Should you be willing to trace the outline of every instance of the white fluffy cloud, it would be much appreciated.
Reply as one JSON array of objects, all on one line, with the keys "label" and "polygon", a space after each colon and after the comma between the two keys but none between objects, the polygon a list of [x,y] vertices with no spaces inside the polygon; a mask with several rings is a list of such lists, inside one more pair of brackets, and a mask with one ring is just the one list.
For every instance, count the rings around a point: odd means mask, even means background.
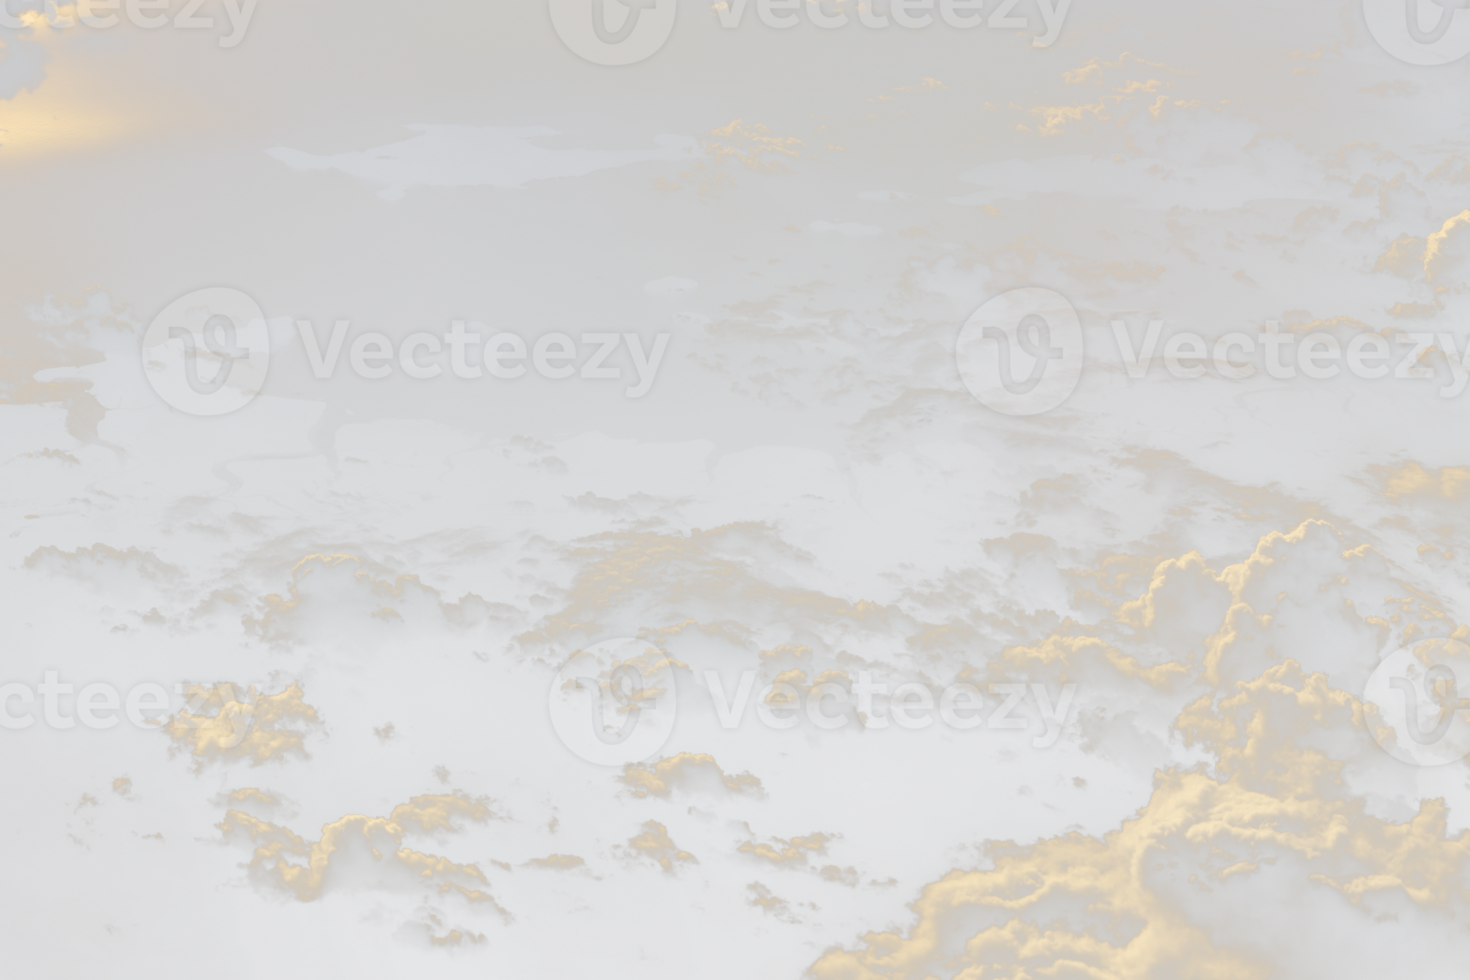
[{"label": "white fluffy cloud", "polygon": [[832,884],[839,884],[843,887],[856,887],[863,883],[863,878],[856,868],[829,862],[832,843],[841,843],[842,837],[839,833],[816,832],[802,837],[769,837],[762,839],[756,837],[736,843],[730,859],[736,864],[759,871],[800,871]]},{"label": "white fluffy cloud", "polygon": [[1159,156],[1182,163],[1191,163],[1213,150],[1237,153],[1261,130],[1261,121],[1245,111],[1244,106],[1228,109],[1200,100],[1177,101],[1167,96],[1158,96],[1151,104],[1135,96],[1103,96],[1096,102],[1069,106],[1040,106],[1030,110],[1039,120],[1036,130],[1044,137],[1061,137],[1079,132],[1094,134],[1102,129],[1115,129],[1129,152],[1144,157]]},{"label": "white fluffy cloud", "polygon": [[[796,575],[817,572],[816,557],[788,543],[773,526],[749,521],[683,533],[657,530],[612,530],[553,547],[557,558],[574,569],[562,606],[512,642],[525,657],[555,657],[612,636],[636,636],[648,629],[680,659],[701,667],[700,655],[708,651],[736,652],[729,631],[717,639],[685,625],[691,619],[703,624],[738,623],[744,629],[819,629],[884,636],[897,635],[911,626],[898,609],[865,601],[849,602],[799,584]],[[692,642],[686,649],[676,645],[681,638]]]},{"label": "white fluffy cloud", "polygon": [[894,289],[900,299],[913,302],[930,294],[947,295],[963,305],[985,300],[998,292],[1019,287],[1039,287],[1056,290],[1072,300],[1093,303],[1157,287],[1167,269],[1138,259],[1115,262],[1103,262],[1052,248],[1033,234],[963,259],[950,252],[931,260],[910,255],[907,267]]},{"label": "white fluffy cloud", "polygon": [[78,585],[100,598],[115,602],[131,602],[146,595],[188,588],[188,572],[150,552],[133,546],[124,551],[97,542],[89,548],[78,548],[74,551],[63,551],[53,545],[45,545],[25,556],[25,571]]},{"label": "white fluffy cloud", "polygon": [[600,877],[593,875],[585,859],[574,854],[552,854],[542,858],[532,858],[528,861],[522,861],[517,867],[523,868],[527,871],[548,871],[552,874],[565,874],[601,882]]},{"label": "white fluffy cloud", "polygon": [[1361,481],[1387,513],[1380,526],[1410,543],[1418,541],[1419,559],[1434,573],[1463,588],[1470,583],[1470,533],[1460,516],[1470,490],[1470,466],[1427,467],[1415,460],[1402,460],[1395,463],[1370,463]]},{"label": "white fluffy cloud", "polygon": [[656,820],[647,820],[627,842],[613,846],[613,859],[626,868],[653,867],[666,879],[677,879],[693,868],[700,867],[700,860],[687,851],[682,851],[669,835],[669,830]]},{"label": "white fluffy cloud", "polygon": [[739,190],[739,183],[730,171],[736,169],[762,176],[792,176],[796,171],[793,166],[806,156],[807,144],[795,137],[782,137],[760,122],[749,123],[742,119],[733,119],[697,137],[705,156],[679,176],[680,184],[664,179],[654,183],[654,190],[662,195],[674,194],[687,185],[693,188],[701,201],[718,201],[728,192]]},{"label": "white fluffy cloud", "polygon": [[304,646],[360,655],[371,654],[386,645],[429,636],[472,636],[487,630],[504,632],[520,621],[520,612],[508,605],[489,602],[470,591],[456,602],[446,602],[434,586],[425,585],[416,574],[397,574],[355,554],[311,554],[294,563],[288,595],[268,595],[261,599],[255,615],[243,617],[245,635],[278,652]]},{"label": "white fluffy cloud", "polygon": [[753,773],[726,774],[711,754],[680,753],[653,763],[629,765],[617,774],[617,780],[631,799],[657,799],[664,802],[700,797],[719,802],[745,799],[756,802],[766,802],[766,789]]},{"label": "white fluffy cloud", "polygon": [[42,337],[58,347],[80,347],[110,353],[136,353],[145,326],[130,303],[112,304],[112,290],[93,284],[71,299],[48,292],[40,303],[26,303],[21,308],[33,323],[40,323]]},{"label": "white fluffy cloud", "polygon": [[244,764],[251,768],[288,763],[306,763],[312,757],[306,748],[307,739],[324,734],[326,727],[318,711],[307,703],[299,682],[279,693],[246,693],[236,685],[186,685],[184,691],[189,703],[201,705],[194,714],[178,713],[162,729],[169,739],[169,757],[189,757],[191,773],[200,777],[206,770]]},{"label": "white fluffy cloud", "polygon": [[[321,901],[328,895],[374,893],[416,899],[416,910],[394,930],[394,941],[421,951],[464,954],[486,948],[485,935],[451,925],[443,908],[452,908],[472,917],[491,918],[509,926],[515,918],[496,901],[484,871],[472,864],[462,864],[403,845],[408,839],[418,838],[441,841],[506,818],[489,798],[473,798],[462,793],[416,796],[384,818],[352,813],[323,827],[318,840],[308,840],[280,824],[240,810],[227,810],[218,827],[221,843],[251,855],[242,865],[246,882],[256,895],[282,905]],[[391,918],[381,914],[367,917],[385,924]]]},{"label": "white fluffy cloud", "polygon": [[1147,806],[1103,838],[1074,833],[1029,844],[991,841],[981,847],[983,867],[958,868],[924,888],[913,904],[914,924],[864,933],[851,948],[829,948],[807,972],[811,980],[930,980],[939,977],[1171,977],[1178,980],[1223,980],[1232,977],[1308,980],[1377,980],[1407,961],[1430,973],[1453,973],[1470,953],[1470,888],[1470,833],[1449,834],[1445,803],[1436,798],[1391,817],[1374,814],[1364,800],[1344,791],[1345,774],[1363,755],[1367,734],[1352,714],[1354,699],[1290,662],[1235,690],[1218,709],[1200,703],[1183,723],[1190,740],[1217,753],[1218,775],[1175,769],[1158,774]]},{"label": "white fluffy cloud", "polygon": [[272,789],[258,789],[246,785],[245,788],[222,790],[210,798],[209,805],[217,810],[235,810],[274,823],[289,823],[301,815],[301,805],[289,796]]}]

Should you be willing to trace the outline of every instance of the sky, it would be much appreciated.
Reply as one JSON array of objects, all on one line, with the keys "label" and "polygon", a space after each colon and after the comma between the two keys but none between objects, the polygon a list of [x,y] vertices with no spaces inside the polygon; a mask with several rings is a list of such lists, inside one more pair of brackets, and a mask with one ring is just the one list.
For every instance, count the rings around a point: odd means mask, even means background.
[{"label": "sky", "polygon": [[0,583],[7,640],[0,662],[0,823],[8,872],[0,934],[8,960],[29,974],[196,969],[222,976],[481,975],[1170,980],[1323,976],[1453,977],[1470,950],[1470,525],[1470,464],[1460,426],[1470,421],[1470,11],[1425,0],[1190,5],[1142,0],[828,1],[562,0],[404,5],[263,0],[61,5],[0,1],[0,172],[6,183],[0,312]]}]

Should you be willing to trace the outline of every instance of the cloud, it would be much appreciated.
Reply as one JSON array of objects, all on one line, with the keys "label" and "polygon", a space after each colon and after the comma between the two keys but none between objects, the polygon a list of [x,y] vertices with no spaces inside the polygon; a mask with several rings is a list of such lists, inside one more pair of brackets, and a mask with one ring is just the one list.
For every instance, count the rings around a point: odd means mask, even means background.
[{"label": "cloud", "polygon": [[1236,269],[1235,272],[1230,273],[1230,277],[1247,289],[1260,289],[1261,285],[1253,276],[1244,269]]},{"label": "cloud", "polygon": [[[1323,955],[1317,943],[1349,944],[1355,953],[1328,957],[1349,963],[1365,945],[1347,937],[1380,916],[1417,908],[1451,913],[1452,921],[1470,922],[1464,875],[1470,868],[1470,831],[1448,836],[1443,801],[1425,801],[1410,820],[1399,822],[1369,816],[1340,786],[1344,762],[1324,752],[1322,739],[1364,728],[1363,711],[1355,699],[1289,662],[1269,669],[1219,702],[1204,697],[1181,714],[1178,724],[1186,739],[1211,751],[1218,775],[1170,768],[1157,774],[1153,796],[1137,816],[1101,838],[1074,833],[1026,846],[991,844],[992,869],[954,872],[927,886],[913,906],[917,920],[906,933],[870,933],[857,948],[830,950],[810,968],[817,978],[891,977],[918,980],[941,971],[1024,971],[1028,976],[1064,972],[1123,978],[1184,977],[1262,977],[1300,974],[1304,957]],[[1293,914],[1304,902],[1339,910],[1317,924],[1305,925]],[[1250,936],[1222,927],[1244,902],[1252,905]],[[1349,903],[1335,907],[1322,891],[1335,891]]]},{"label": "cloud", "polygon": [[640,763],[623,768],[616,778],[630,799],[657,799],[666,803],[698,796],[718,802],[728,802],[735,798],[762,803],[768,798],[759,778],[750,773],[726,774],[712,755],[679,752],[675,757],[663,758],[655,763]]},{"label": "cloud", "polygon": [[[788,926],[801,926],[804,921],[794,908],[792,904],[759,882],[752,882],[745,887],[745,908],[754,908],[764,918],[773,918],[780,923],[784,923]],[[807,902],[805,906],[815,912],[823,910]]]},{"label": "cloud", "polygon": [[675,521],[679,516],[679,509],[695,502],[693,497],[656,497],[652,494],[630,494],[621,500],[608,497],[599,497],[590,490],[578,497],[562,497],[568,507],[580,514],[589,514],[629,523],[652,516]]},{"label": "cloud", "polygon": [[448,915],[431,905],[419,905],[410,917],[392,931],[392,941],[405,948],[423,952],[439,952],[451,959],[475,955],[490,949],[490,940],[482,933],[456,926],[451,926]]},{"label": "cloud", "polygon": [[27,453],[17,456],[18,460],[38,460],[60,464],[61,469],[74,469],[83,463],[66,450],[32,450],[31,453]]},{"label": "cloud", "polygon": [[946,93],[951,89],[937,78],[930,78],[926,74],[917,85],[889,85],[888,90],[892,93]]},{"label": "cloud", "polygon": [[1091,57],[1069,71],[1061,73],[1061,82],[1064,88],[1107,88],[1107,72],[1122,72],[1128,75],[1153,75],[1159,78],[1170,79],[1170,88],[1177,88],[1172,79],[1180,78],[1200,78],[1200,73],[1187,68],[1174,68],[1161,62],[1152,62],[1130,51],[1125,51],[1110,62],[1102,57]]},{"label": "cloud", "polygon": [[1405,234],[1395,238],[1373,263],[1374,272],[1385,273],[1416,287],[1418,293],[1432,301],[1432,306],[1420,320],[1464,310],[1470,297],[1470,209],[1445,218],[1445,222],[1426,237]]},{"label": "cloud", "polygon": [[1368,465],[1359,481],[1386,513],[1378,527],[1417,548],[1418,559],[1432,572],[1461,588],[1470,584],[1470,533],[1460,516],[1466,494],[1470,494],[1470,467],[1458,466],[1428,467],[1416,460],[1400,460],[1393,463],[1374,463]]},{"label": "cloud", "polygon": [[364,558],[348,554],[308,554],[294,565],[287,595],[267,595],[260,600],[255,614],[242,617],[246,636],[281,653],[300,646],[338,651],[356,657],[372,654],[386,645],[432,636],[473,636],[504,629],[522,621],[522,612],[500,602],[489,602],[470,591],[456,602],[443,601],[439,590],[422,582],[416,574],[396,574]]},{"label": "cloud", "polygon": [[1157,775],[1149,803],[1114,832],[1098,837],[1072,832],[1031,843],[990,840],[979,847],[980,867],[956,869],[923,888],[913,905],[914,924],[868,932],[849,948],[833,945],[806,971],[811,980],[888,980],[970,976],[1143,977],[1214,980],[1224,977],[1292,977],[1303,980],[1368,980],[1384,976],[1404,961],[1429,972],[1450,971],[1470,953],[1470,939],[1459,926],[1470,912],[1470,835],[1448,832],[1448,807],[1436,798],[1385,816],[1346,788],[1350,775],[1373,755],[1356,699],[1288,660],[1215,702],[1199,701],[1179,723],[1186,741],[1216,756],[1216,774],[1173,768]]},{"label": "cloud", "polygon": [[700,867],[700,860],[687,851],[682,851],[669,835],[669,830],[656,820],[646,820],[636,835],[629,837],[628,842],[613,846],[613,859],[630,871],[640,867],[655,867],[665,879],[677,879],[693,868]]},{"label": "cloud", "polygon": [[144,325],[130,303],[112,304],[112,290],[92,284],[74,298],[60,297],[50,292],[38,303],[24,303],[21,308],[32,323],[41,323],[40,337],[58,347],[79,348],[125,354],[137,352],[143,333]]},{"label": "cloud", "polygon": [[948,295],[961,307],[971,307],[1006,290],[1021,287],[1039,287],[1059,292],[1073,301],[1099,302],[1159,287],[1167,268],[1136,259],[1125,262],[1103,262],[1052,248],[1033,234],[974,256],[961,259],[950,250],[933,260],[910,255],[907,268],[895,286],[897,297],[912,303],[930,294]]},{"label": "cloud", "polygon": [[[418,902],[414,914],[394,931],[394,941],[420,951],[462,954],[486,948],[485,934],[451,928],[443,908],[453,908],[471,917],[492,918],[509,927],[515,918],[495,900],[482,868],[403,846],[406,840],[422,837],[440,842],[506,818],[489,799],[458,793],[416,796],[395,808],[387,818],[352,813],[323,827],[318,840],[308,840],[282,825],[239,810],[228,810],[216,826],[222,844],[251,855],[243,865],[246,885],[261,898],[281,905],[318,903],[330,895],[361,895],[365,893],[405,896]],[[366,920],[384,924],[388,917],[369,914]]]},{"label": "cloud", "polygon": [[574,854],[554,854],[544,858],[532,858],[528,861],[523,861],[517,866],[527,871],[548,871],[552,874],[567,874],[567,876],[582,877],[599,882],[603,879],[592,872],[584,859]]},{"label": "cloud", "polygon": [[839,833],[816,832],[801,837],[740,840],[731,853],[731,860],[742,867],[765,871],[795,871],[817,877],[825,882],[855,889],[864,880],[856,868],[824,862],[830,857],[829,850],[834,843],[841,843],[842,837]]},{"label": "cloud", "polygon": [[227,501],[214,497],[191,497],[170,501],[156,525],[167,539],[177,535],[187,535],[215,545],[226,545],[269,538],[273,531],[273,522],[267,517],[259,517],[245,513]]},{"label": "cloud", "polygon": [[[795,137],[779,137],[767,126],[737,118],[696,137],[704,158],[679,175],[679,180],[695,190],[701,202],[721,200],[729,192],[739,190],[739,185],[731,171],[737,169],[759,176],[790,176],[798,172],[792,167],[806,156],[807,144]],[[659,194],[673,194],[677,186],[670,180],[653,186]]]},{"label": "cloud", "polygon": [[885,456],[910,450],[918,444],[957,435],[962,424],[985,418],[985,409],[966,391],[953,391],[947,388],[913,388],[888,403],[865,411],[857,422],[846,423],[848,452],[874,464]]},{"label": "cloud", "polygon": [[1149,104],[1137,96],[1103,96],[1093,103],[1073,104],[1069,106],[1039,106],[1029,112],[1039,120],[1036,132],[1043,137],[1063,137],[1081,132],[1095,134],[1102,129],[1114,129],[1130,152],[1142,157],[1158,156],[1181,163],[1191,163],[1213,150],[1236,154],[1260,132],[1262,123],[1241,106],[1230,109],[1193,98],[1187,101],[1177,101],[1167,96],[1159,96]]},{"label": "cloud", "polygon": [[186,685],[184,697],[191,703],[202,702],[195,714],[178,713],[162,728],[169,741],[169,758],[190,757],[190,772],[199,777],[212,768],[228,768],[242,763],[253,769],[295,761],[306,764],[313,757],[306,750],[306,740],[326,732],[321,715],[307,701],[299,681],[280,693],[253,692],[247,699],[243,690],[234,685]]},{"label": "cloud", "polygon": [[45,48],[30,40],[31,28],[0,28],[0,50],[4,50],[4,56],[0,58],[0,98],[14,98],[24,91],[32,91],[46,79],[46,62],[51,58]]},{"label": "cloud", "polygon": [[[612,530],[550,547],[555,558],[574,571],[559,608],[511,641],[522,657],[553,658],[612,636],[637,636],[649,629],[669,643],[675,657],[693,657],[714,647],[699,641],[685,649],[675,645],[679,638],[707,639],[698,632],[658,633],[691,620],[702,624],[739,623],[731,637],[747,629],[785,633],[799,629],[824,629],[861,635],[893,635],[907,628],[907,620],[895,609],[865,601],[849,602],[799,584],[794,575],[817,572],[817,560],[809,552],[788,543],[771,524],[737,521],[708,530],[695,529],[687,533],[660,529]],[[731,650],[729,643],[713,645]]]},{"label": "cloud", "polygon": [[1405,78],[1395,78],[1365,86],[1357,92],[1362,96],[1371,96],[1385,100],[1406,100],[1423,96],[1424,91],[1417,82],[1412,82]]},{"label": "cloud", "polygon": [[45,545],[27,555],[22,566],[27,572],[71,583],[100,598],[115,602],[131,602],[147,594],[188,589],[188,573],[150,552],[131,546],[125,552],[98,542],[89,548],[78,548],[74,551],[63,551],[53,545]]},{"label": "cloud", "polygon": [[301,805],[289,796],[272,789],[242,788],[223,790],[210,797],[209,805],[217,810],[235,810],[272,823],[289,823],[301,815]]}]

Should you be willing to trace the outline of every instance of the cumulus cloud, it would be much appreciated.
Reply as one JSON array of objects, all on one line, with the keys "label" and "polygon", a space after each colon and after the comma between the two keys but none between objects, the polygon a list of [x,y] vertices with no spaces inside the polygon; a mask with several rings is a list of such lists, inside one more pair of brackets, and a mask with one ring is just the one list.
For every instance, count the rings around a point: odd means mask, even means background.
[{"label": "cumulus cloud", "polygon": [[89,548],[78,548],[74,551],[63,551],[53,545],[45,545],[27,555],[22,566],[27,572],[73,584],[100,598],[115,602],[131,602],[148,594],[188,589],[188,574],[185,570],[135,546],[123,551],[98,542]]},{"label": "cumulus cloud", "polygon": [[768,837],[764,840],[756,837],[736,843],[730,859],[742,867],[763,871],[800,871],[832,884],[839,884],[843,887],[856,887],[863,883],[863,878],[856,868],[830,863],[832,843],[841,843],[842,834],[817,832],[801,837]]},{"label": "cumulus cloud", "polygon": [[1377,979],[1407,961],[1424,970],[1453,972],[1470,952],[1470,941],[1461,927],[1470,911],[1464,877],[1470,869],[1470,835],[1448,833],[1448,810],[1442,801],[1425,801],[1410,821],[1391,821],[1368,814],[1356,799],[1285,799],[1177,769],[1158,777],[1148,806],[1108,836],[1065,835],[1028,844],[989,841],[981,850],[989,867],[953,871],[919,892],[911,927],[865,933],[853,948],[831,948],[807,971],[812,980],[955,977],[1007,971],[1018,976],[1132,977],[1167,976],[1183,980],[1213,980],[1219,977],[1293,977],[1304,980]]},{"label": "cumulus cloud", "polygon": [[669,830],[656,820],[647,820],[638,830],[638,834],[628,838],[628,842],[613,846],[613,859],[629,870],[640,867],[654,867],[667,879],[678,879],[693,868],[700,867],[700,860],[687,851],[682,851],[669,835]]},{"label": "cumulus cloud", "polygon": [[574,877],[581,877],[599,882],[604,879],[592,873],[592,868],[588,868],[587,861],[575,854],[553,854],[543,858],[532,858],[528,861],[522,861],[517,867],[523,868],[527,871],[548,871],[552,874],[567,874]]},{"label": "cumulus cloud", "polygon": [[32,323],[41,323],[40,336],[58,347],[75,347],[112,353],[136,353],[145,325],[130,303],[113,304],[112,290],[93,284],[71,299],[48,292],[40,303],[24,303],[21,308]]},{"label": "cumulus cloud", "polygon": [[[511,926],[515,918],[495,900],[484,872],[474,864],[462,864],[403,845],[408,839],[444,840],[507,818],[489,798],[476,798],[463,792],[414,797],[384,818],[352,813],[323,827],[317,840],[308,840],[279,823],[239,810],[228,810],[216,826],[222,844],[251,855],[241,866],[247,886],[258,896],[280,905],[311,904],[332,896],[377,893],[415,899],[417,908],[392,934],[394,941],[410,948],[455,955],[478,951],[488,945],[484,934],[451,925],[444,908]],[[392,917],[370,914],[366,920],[385,924]]]},{"label": "cumulus cloud", "polygon": [[[1470,209],[1448,217],[1440,227],[1425,237],[1403,233],[1388,245],[1373,263],[1373,270],[1407,282],[1424,298],[1423,315],[1407,319],[1431,319],[1449,313],[1460,313],[1470,307]],[[1390,313],[1400,313],[1412,304],[1402,304]]]},{"label": "cumulus cloud", "polygon": [[756,802],[766,802],[766,788],[760,784],[760,777],[750,773],[726,774],[712,755],[680,752],[669,758],[663,758],[655,763],[638,763],[624,768],[616,777],[625,793],[633,799],[657,799],[664,802],[700,797],[719,802],[745,799]]},{"label": "cumulus cloud", "polygon": [[209,805],[217,810],[235,810],[272,823],[289,823],[301,815],[301,805],[289,796],[272,789],[256,789],[251,785],[244,788],[222,790],[210,798]]},{"label": "cumulus cloud", "polygon": [[424,584],[417,574],[396,574],[356,554],[309,554],[294,565],[287,594],[262,597],[253,616],[242,617],[245,635],[277,652],[300,647],[330,649],[350,655],[369,655],[386,645],[429,636],[474,636],[486,632],[503,632],[523,620],[521,611],[500,602],[489,602],[470,591],[456,602],[447,602],[433,586]]},{"label": "cumulus cloud", "polygon": [[1459,517],[1470,488],[1470,467],[1458,466],[1428,467],[1416,460],[1399,460],[1392,463],[1371,463],[1360,482],[1386,512],[1378,526],[1417,548],[1419,559],[1430,571],[1461,588],[1470,584],[1470,531]]},{"label": "cumulus cloud", "polygon": [[[797,575],[816,572],[818,563],[811,553],[787,543],[775,527],[757,522],[736,522],[706,530],[696,528],[687,533],[653,529],[613,530],[553,546],[553,554],[574,571],[560,608],[511,641],[524,657],[551,657],[593,644],[609,636],[636,636],[647,630],[681,660],[721,649],[728,652],[742,644],[728,642],[741,628],[715,637],[682,625],[693,619],[698,624],[739,623],[746,629],[822,629],[859,635],[894,635],[908,628],[907,619],[895,609],[867,601],[848,602],[800,584]],[[679,647],[682,638],[692,644]]]},{"label": "cumulus cloud", "polygon": [[[752,882],[745,887],[745,907],[755,909],[764,918],[771,918],[788,926],[800,926],[804,920],[791,903],[774,892],[765,884],[758,882]],[[808,902],[804,902],[804,906],[815,913],[823,910]]]},{"label": "cumulus cloud", "polygon": [[201,776],[212,768],[228,768],[242,763],[251,768],[311,761],[306,746],[307,739],[326,733],[321,715],[308,702],[299,682],[274,695],[251,689],[247,696],[239,686],[220,683],[216,685],[185,685],[184,695],[197,709],[192,715],[186,710],[169,719],[162,732],[169,738],[169,758],[188,757],[193,776]]},{"label": "cumulus cloud", "polygon": [[428,905],[419,905],[407,919],[392,931],[392,942],[418,952],[437,952],[451,959],[478,954],[490,948],[490,940],[482,933],[451,924],[450,919],[442,910]]}]

